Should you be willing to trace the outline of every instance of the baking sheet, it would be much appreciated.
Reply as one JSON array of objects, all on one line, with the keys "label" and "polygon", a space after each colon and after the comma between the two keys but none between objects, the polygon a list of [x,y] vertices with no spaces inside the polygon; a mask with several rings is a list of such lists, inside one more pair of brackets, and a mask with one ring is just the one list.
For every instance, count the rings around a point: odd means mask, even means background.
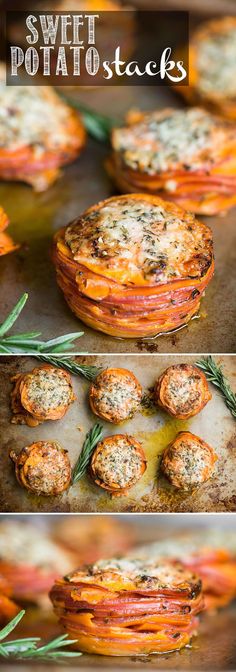
[{"label": "baking sheet", "polygon": [[[213,229],[216,264],[215,275],[208,288],[201,304],[200,319],[194,319],[187,327],[169,335],[146,339],[117,339],[95,331],[84,325],[72,314],[56,284],[55,272],[50,259],[50,248],[54,232],[80,214],[85,208],[116,193],[105,172],[103,162],[109,152],[109,148],[89,139],[86,149],[74,164],[65,168],[59,181],[47,191],[36,195],[28,185],[13,183],[0,183],[0,203],[6,210],[11,220],[10,232],[22,246],[19,251],[0,259],[0,323],[25,290],[29,293],[29,300],[15,327],[16,332],[42,329],[44,340],[66,333],[84,330],[84,336],[77,342],[76,351],[94,353],[157,352],[161,353],[192,352],[236,352],[235,320],[236,316],[235,284],[236,280],[236,243],[235,208],[224,217],[201,218]],[[116,87],[72,92],[68,89],[66,93],[78,99],[94,109],[121,120],[129,108],[153,109],[168,106],[183,106],[182,100],[168,87]]]},{"label": "baking sheet", "polygon": [[[34,441],[45,440],[57,440],[63,447],[68,449],[72,466],[76,462],[86,433],[98,419],[90,410],[88,403],[89,382],[78,376],[73,376],[73,385],[77,398],[61,421],[48,421],[35,428],[10,424],[11,415],[9,402],[12,386],[9,378],[16,373],[31,370],[37,363],[36,359],[25,357],[4,357],[0,361],[0,511],[5,512],[120,512],[179,512],[236,511],[236,427],[235,422],[216,388],[211,388],[213,398],[198,415],[186,421],[176,420],[160,409],[141,408],[132,419],[121,425],[113,425],[103,422],[105,436],[124,432],[135,436],[142,444],[147,457],[148,466],[144,475],[127,496],[111,499],[110,495],[94,484],[87,475],[65,493],[56,497],[41,497],[30,494],[17,483],[9,453],[13,449],[17,452]],[[179,431],[187,429],[199,436],[214,448],[218,456],[214,477],[191,494],[176,491],[160,473],[159,464],[163,450]],[[83,362],[104,367],[124,367],[133,371],[142,385],[145,394],[153,386],[156,379],[165,368],[174,363],[197,361],[193,356],[131,356],[102,356],[96,357],[89,356],[82,358]],[[235,356],[216,356],[216,362],[223,365],[224,371],[234,390],[235,386],[236,367]]]}]

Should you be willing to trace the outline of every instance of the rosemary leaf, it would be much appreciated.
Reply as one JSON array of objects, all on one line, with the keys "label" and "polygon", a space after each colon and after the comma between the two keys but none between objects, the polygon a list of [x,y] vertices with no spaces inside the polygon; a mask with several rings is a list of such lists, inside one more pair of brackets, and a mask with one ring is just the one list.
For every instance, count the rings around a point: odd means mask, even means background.
[{"label": "rosemary leaf", "polygon": [[69,640],[67,635],[61,635],[48,643],[44,645],[33,650],[29,649],[22,653],[21,658],[39,658],[47,660],[63,657],[76,657],[82,655],[80,652],[70,651],[69,652],[59,649],[69,646],[78,640]]},{"label": "rosemary leaf", "polygon": [[98,442],[101,440],[103,428],[101,424],[97,423],[87,434],[79,457],[72,474],[72,485],[78,482],[78,481],[85,473],[91,458],[93,452]]},{"label": "rosemary leaf", "polygon": [[33,347],[23,343],[19,346],[15,346],[10,343],[6,348],[3,341],[1,342],[0,343],[0,352],[2,352],[10,354],[34,354],[39,351],[38,350],[36,346]]},{"label": "rosemary leaf", "polygon": [[4,628],[0,630],[0,641],[2,641],[4,639],[12,632],[23,617],[25,614],[25,610],[21,610]]},{"label": "rosemary leaf", "polygon": [[41,346],[42,342],[42,341],[36,339],[28,338],[23,334],[19,336],[15,335],[11,337],[10,336],[4,339],[1,339],[1,343],[6,345],[10,344],[10,346],[14,346],[18,347],[19,346],[21,347],[26,345],[33,346]]},{"label": "rosemary leaf", "polygon": [[21,610],[0,632],[0,657],[20,660],[25,659],[34,659],[40,658],[44,660],[54,660],[63,658],[76,657],[81,656],[82,652],[72,651],[64,651],[63,648],[69,646],[77,641],[68,639],[68,635],[64,634],[57,637],[53,640],[41,646],[38,646],[38,642],[42,639],[37,637],[24,638],[13,640],[3,641],[15,628],[24,615],[26,610]]},{"label": "rosemary leaf", "polygon": [[48,348],[64,344],[67,342],[71,342],[77,338],[82,336],[83,334],[83,332],[75,332],[77,333],[72,333],[55,338],[50,340],[46,342]]},{"label": "rosemary leaf", "polygon": [[1,343],[0,346],[0,353],[5,354],[13,354],[13,351],[11,349],[7,348]]},{"label": "rosemary leaf", "polygon": [[10,313],[3,323],[0,326],[0,338],[4,336],[10,329],[16,321],[20,314],[28,298],[28,294],[24,293]]},{"label": "rosemary leaf", "polygon": [[229,383],[227,379],[224,375],[221,367],[217,365],[214,359],[213,359],[211,355],[197,361],[196,365],[205,373],[207,380],[217,387],[219,389],[227,407],[230,411],[233,417],[236,418],[236,394],[232,391]]},{"label": "rosemary leaf", "polygon": [[61,368],[63,368],[73,375],[81,375],[90,381],[94,380],[99,373],[103,367],[91,366],[93,365],[80,364],[74,360],[71,359],[67,354],[62,357],[58,356],[38,355],[34,356],[41,361],[47,362],[52,365]]},{"label": "rosemary leaf", "polygon": [[14,656],[20,657],[18,656],[24,652],[32,651],[36,649],[37,643],[41,638],[23,638],[21,639],[8,641],[2,644],[2,651],[0,645],[0,656],[1,654],[5,657],[9,656],[16,657]]},{"label": "rosemary leaf", "polygon": [[24,341],[28,339],[33,341],[35,344],[35,339],[41,335],[41,332],[26,332],[28,333],[18,334],[20,335],[17,334],[13,336],[7,336],[4,338],[5,342],[11,341],[20,342],[21,340],[25,340]]},{"label": "rosemary leaf", "polygon": [[82,336],[84,332],[77,332],[68,334],[46,341],[38,340],[41,335],[41,332],[34,332],[22,333],[14,335],[6,335],[18,318],[28,298],[28,294],[24,293],[3,323],[0,326],[0,353],[15,354],[32,354],[49,352],[50,353],[54,353],[67,351],[74,347],[74,341]]}]

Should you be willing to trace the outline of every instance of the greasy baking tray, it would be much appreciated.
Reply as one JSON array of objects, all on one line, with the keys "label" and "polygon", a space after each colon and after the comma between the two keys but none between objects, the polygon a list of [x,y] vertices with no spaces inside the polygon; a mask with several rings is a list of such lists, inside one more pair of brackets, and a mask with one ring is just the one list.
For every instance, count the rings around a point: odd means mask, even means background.
[{"label": "greasy baking tray", "polygon": [[[18,321],[15,331],[42,330],[45,340],[65,333],[83,330],[85,335],[77,342],[76,352],[102,353],[113,352],[170,352],[226,352],[231,353],[236,351],[235,325],[236,317],[235,285],[236,281],[236,244],[235,209],[230,211],[225,218],[218,217],[202,218],[213,230],[216,264],[215,276],[208,287],[200,308],[200,319],[195,319],[186,327],[177,332],[154,339],[117,339],[95,331],[81,323],[70,311],[56,284],[55,272],[50,259],[50,248],[53,234],[60,226],[65,225],[89,206],[115,193],[114,188],[105,173],[103,163],[110,149],[90,139],[81,157],[72,165],[65,168],[59,181],[45,193],[35,194],[28,185],[12,183],[0,183],[0,203],[6,210],[11,220],[10,231],[22,245],[19,251],[0,259],[0,323],[25,290],[29,292],[28,303]],[[66,92],[71,96],[75,96],[92,108],[109,115],[122,119],[126,111],[132,107],[147,109],[184,105],[178,96],[166,87],[116,87],[106,89]]]},{"label": "greasy baking tray", "polygon": [[[11,386],[10,377],[19,371],[30,371],[37,363],[35,359],[27,357],[3,357],[0,362],[0,512],[15,512],[113,512],[117,511],[152,512],[177,512],[236,511],[236,425],[217,389],[212,387],[213,398],[199,414],[185,422],[171,418],[161,410],[150,408],[147,403],[128,422],[115,426],[104,422],[104,434],[128,433],[134,435],[142,444],[147,457],[148,467],[143,477],[130,491],[129,496],[111,499],[110,495],[94,484],[87,475],[67,492],[57,497],[41,497],[32,495],[19,486],[15,478],[13,466],[8,456],[11,448],[18,452],[25,446],[39,440],[58,440],[61,445],[68,449],[72,465],[76,462],[86,433],[98,419],[90,411],[87,399],[89,384],[86,380],[79,377],[73,377],[73,383],[77,399],[72,405],[63,419],[59,421],[49,421],[35,428],[10,424],[10,408],[9,403]],[[215,449],[219,459],[216,463],[214,477],[191,494],[176,491],[160,474],[159,463],[163,450],[181,429],[188,429],[198,435]],[[193,356],[124,356],[116,355],[103,356],[84,356],[83,361],[105,367],[125,367],[133,371],[143,386],[146,400],[148,399],[148,389],[153,386],[155,380],[166,367],[173,363],[184,361],[194,362]],[[218,356],[215,360],[222,364],[234,390],[236,370],[234,356]]]}]

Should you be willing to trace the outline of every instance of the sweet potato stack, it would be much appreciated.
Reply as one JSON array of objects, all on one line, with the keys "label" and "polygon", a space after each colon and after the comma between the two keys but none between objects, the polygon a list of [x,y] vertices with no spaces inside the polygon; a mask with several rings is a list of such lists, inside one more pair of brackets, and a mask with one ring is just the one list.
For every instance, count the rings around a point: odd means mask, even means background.
[{"label": "sweet potato stack", "polygon": [[60,174],[60,167],[74,161],[79,155],[85,143],[86,135],[83,124],[78,114],[62,101],[52,87],[46,86],[6,86],[5,81],[6,76],[4,63],[0,63],[0,100],[1,108],[0,131],[1,136],[0,159],[0,180],[22,181],[31,185],[35,191],[44,191],[57,180]]},{"label": "sweet potato stack", "polygon": [[32,371],[15,375],[12,379],[14,386],[11,395],[11,406],[13,414],[11,421],[14,424],[26,424],[32,428],[47,420],[57,420],[62,418],[67,411],[70,405],[76,398],[73,391],[71,377],[69,373],[63,369],[49,365],[51,364],[45,364],[34,368]]},{"label": "sweet potato stack", "polygon": [[236,85],[235,80],[236,42],[236,16],[221,16],[219,18],[207,21],[198,26],[190,38],[189,51],[189,86],[178,87],[178,92],[186,98],[187,102],[194,104],[199,104],[231,120],[236,120]]},{"label": "sweet potato stack", "polygon": [[31,565],[26,561],[25,565],[16,563],[11,563],[0,561],[0,566],[1,570],[13,586],[14,595],[20,602],[24,604],[28,602],[37,603],[40,596],[47,593],[51,584],[55,577],[55,572],[45,572],[36,567]]},{"label": "sweet potato stack", "polygon": [[128,113],[126,127],[113,129],[111,141],[113,152],[107,163],[108,172],[121,192],[144,192],[161,195],[160,197],[172,200],[185,209],[198,214],[212,215],[224,212],[236,204],[236,125],[199,108],[180,110],[168,108],[147,113],[138,112]]},{"label": "sweet potato stack", "polygon": [[185,363],[175,364],[165,369],[159,378],[156,382],[154,390],[154,402],[172,416],[182,420],[185,420],[196,415],[202,410],[212,397],[205,374],[197,367],[191,364]]},{"label": "sweet potato stack", "polygon": [[72,646],[83,652],[107,655],[121,656],[156,653],[162,653],[179,649],[188,644],[197,627],[198,622],[196,616],[203,607],[201,583],[197,577],[180,565],[173,566],[167,561],[163,564],[147,561],[129,560],[124,558],[101,561],[92,566],[82,568],[63,579],[57,580],[51,591],[50,596],[57,616],[71,638],[78,641]]},{"label": "sweet potato stack", "polygon": [[155,196],[144,194],[133,194],[110,198],[92,207],[65,228],[59,230],[55,237],[53,257],[57,273],[57,280],[71,309],[83,322],[100,331],[118,337],[143,337],[168,332],[184,325],[197,313],[202,295],[213,274],[214,267],[211,231],[205,224],[201,223],[191,214],[185,212],[175,204],[166,202]]},{"label": "sweet potato stack", "polygon": [[121,434],[117,434],[105,438],[98,443],[93,453],[90,465],[90,473],[91,477],[97,485],[104,489],[113,497],[119,497],[127,494],[134,484],[135,485],[145,472],[147,467],[147,462],[145,454],[141,445],[133,436]]},{"label": "sweet potato stack", "polygon": [[[54,580],[63,573],[68,572],[73,566],[74,560],[66,549],[62,549],[56,542],[53,542],[43,530],[22,521],[16,521],[2,520],[0,523],[0,574],[4,581],[4,586],[11,586],[13,598],[21,605],[29,603],[38,604],[44,604],[49,590]],[[1,582],[0,580],[0,594],[1,592]]]},{"label": "sweet potato stack", "polygon": [[163,472],[173,486],[182,490],[187,491],[193,490],[209,479],[213,475],[215,462],[218,458],[212,447],[199,437],[192,433],[187,431],[180,431],[177,435],[165,449],[162,455],[161,466]]},{"label": "sweet potato stack", "polygon": [[196,552],[186,558],[184,563],[186,567],[196,572],[202,579],[205,602],[206,609],[211,610],[226,606],[236,597],[236,549],[231,550],[223,540],[217,544],[211,544],[211,538],[205,543],[205,547],[201,547],[198,553]]},{"label": "sweet potato stack", "polygon": [[20,485],[30,492],[36,495],[53,496],[59,495],[69,488],[71,481],[71,468],[68,451],[55,441],[39,441],[21,449],[20,454],[16,454],[14,450],[10,451],[10,457],[14,463],[16,477]]}]

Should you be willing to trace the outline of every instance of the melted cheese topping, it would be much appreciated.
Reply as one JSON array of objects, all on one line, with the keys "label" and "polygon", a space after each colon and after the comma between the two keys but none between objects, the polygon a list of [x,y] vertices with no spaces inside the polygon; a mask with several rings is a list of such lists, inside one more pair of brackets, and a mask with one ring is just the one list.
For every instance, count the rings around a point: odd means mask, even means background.
[{"label": "melted cheese topping", "polygon": [[0,148],[9,149],[12,151],[16,151],[22,147],[33,146],[35,151],[35,156],[39,158],[44,152],[46,148],[55,151],[66,146],[70,140],[68,137],[68,120],[72,110],[62,103],[60,99],[51,87],[28,86],[6,86],[4,80],[5,76],[3,68],[0,66]]},{"label": "melted cheese topping", "polygon": [[59,407],[65,407],[70,404],[72,394],[70,385],[63,372],[62,372],[57,369],[39,369],[31,374],[25,376],[23,383],[24,385],[24,393],[27,392],[27,408],[29,405],[29,410],[33,410],[37,415],[37,411],[46,413],[51,410],[56,409]]},{"label": "melted cheese topping", "polygon": [[65,241],[73,256],[76,261],[91,269],[99,269],[99,274],[114,278],[118,275],[121,282],[144,284],[149,283],[153,285],[184,277],[202,277],[211,261],[211,235],[209,229],[203,227],[191,214],[182,212],[178,215],[167,210],[163,201],[160,205],[154,205],[144,198],[136,199],[132,195],[106,201],[99,207],[85,214],[68,226],[65,232]]},{"label": "melted cheese topping", "polygon": [[236,53],[236,26],[226,29],[221,30],[219,25],[219,32],[213,31],[206,39],[201,40],[200,47],[197,53],[198,87],[203,94],[216,93],[232,98],[236,98],[236,80],[235,75]]},{"label": "melted cheese topping", "polygon": [[35,525],[26,524],[19,520],[16,522],[8,521],[0,521],[0,560],[14,564],[31,565],[54,570],[56,568],[60,572],[69,571],[71,563],[64,552],[50,539],[42,528]]},{"label": "melted cheese topping", "polygon": [[143,461],[134,445],[125,436],[121,438],[111,437],[109,444],[107,440],[103,450],[99,451],[96,457],[95,467],[96,475],[102,482],[111,487],[115,484],[120,488],[124,488],[137,481],[142,473],[142,469]]},{"label": "melted cheese topping", "polygon": [[177,565],[173,566],[167,561],[161,562],[145,559],[145,561],[138,559],[118,558],[114,558],[110,560],[102,560],[92,566],[89,567],[89,573],[81,571],[76,572],[69,577],[70,581],[77,581],[82,580],[83,582],[106,586],[112,590],[112,579],[115,585],[120,581],[122,588],[125,589],[125,585],[130,586],[131,582],[136,589],[145,590],[177,589],[191,588],[191,582],[196,581],[196,577],[190,572]]},{"label": "melted cheese topping", "polygon": [[209,164],[216,158],[218,147],[222,148],[225,138],[225,133],[220,124],[213,116],[203,110],[196,108],[188,110],[174,110],[169,109],[162,112],[158,111],[145,115],[143,120],[125,128],[114,129],[112,139],[113,148],[120,153],[125,164],[133,170],[150,175],[154,175],[162,172],[173,171],[182,165],[186,171],[196,171],[205,163]]}]

